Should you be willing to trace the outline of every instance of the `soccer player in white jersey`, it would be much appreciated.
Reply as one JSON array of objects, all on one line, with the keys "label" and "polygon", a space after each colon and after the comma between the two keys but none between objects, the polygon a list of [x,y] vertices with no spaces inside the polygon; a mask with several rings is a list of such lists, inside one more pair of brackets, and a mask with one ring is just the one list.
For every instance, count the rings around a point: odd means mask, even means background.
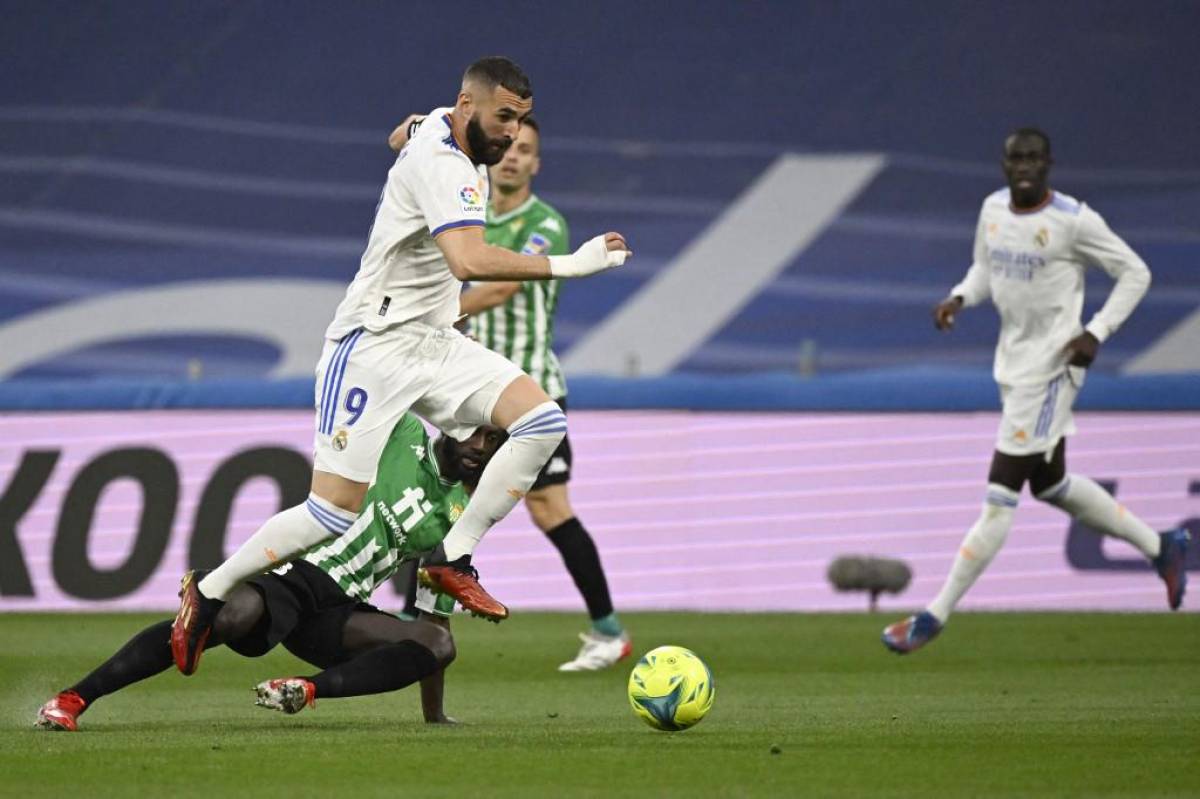
[{"label": "soccer player in white jersey", "polygon": [[508,610],[483,590],[474,577],[469,557],[483,535],[523,497],[567,430],[564,413],[536,383],[511,362],[455,331],[462,281],[535,280],[585,276],[621,265],[630,253],[622,235],[612,232],[590,239],[571,255],[518,254],[484,242],[489,165],[499,162],[517,135],[521,120],[532,112],[532,91],[526,74],[507,58],[489,56],[467,68],[454,107],[434,109],[390,169],[359,269],[325,334],[325,348],[316,370],[316,427],[313,481],[307,502],[272,516],[229,560],[199,580],[193,571],[184,576],[180,608],[172,629],[172,648],[177,667],[186,675],[194,672],[222,600],[242,581],[300,553],[322,540],[343,534],[354,521],[386,440],[397,420],[410,409],[455,438],[466,438],[482,423],[507,429],[510,438],[483,474],[471,504],[443,541],[445,565],[428,567],[430,577],[469,610],[499,620]]},{"label": "soccer player in white jersey", "polygon": [[[610,667],[631,654],[632,644],[615,611],[603,566],[595,541],[573,509],[567,492],[574,458],[568,435],[563,439],[531,487],[524,501],[531,519],[557,550],[583,599],[590,619],[590,629],[580,634],[582,645],[574,658],[559,665],[561,672],[594,671]],[[559,286],[556,281],[522,282],[488,282],[471,286],[461,297],[461,311],[472,318],[472,331],[482,343],[521,366],[566,412],[568,387],[553,348],[554,322]],[[540,169],[540,126],[532,115],[526,119],[503,159],[489,170],[493,191],[488,211],[487,242],[518,252],[568,253],[568,225],[560,213],[533,192],[532,181]],[[393,150],[400,151],[424,119],[411,114],[387,139]]]},{"label": "soccer player in white jersey", "polygon": [[[888,648],[902,654],[918,649],[939,634],[955,606],[1001,548],[1008,535],[1021,490],[1027,481],[1035,498],[1055,506],[1099,532],[1126,540],[1150,560],[1166,584],[1168,607],[1178,609],[1186,587],[1187,531],[1155,532],[1090,478],[1066,472],[1066,436],[1075,433],[1071,407],[1101,344],[1121,326],[1145,293],[1151,280],[1147,266],[1129,246],[1108,228],[1101,216],[1085,204],[1049,188],[1050,142],[1045,132],[1025,127],[1006,137],[1002,166],[1009,186],[985,198],[976,230],[973,262],[965,278],[932,311],[937,329],[950,330],[958,311],[991,298],[1001,316],[1001,329],[993,368],[1004,408],[981,515],[967,534],[940,593],[923,612],[886,627],[881,638]],[[1098,266],[1117,281],[1106,302],[1086,325],[1081,325],[1085,266]]]}]

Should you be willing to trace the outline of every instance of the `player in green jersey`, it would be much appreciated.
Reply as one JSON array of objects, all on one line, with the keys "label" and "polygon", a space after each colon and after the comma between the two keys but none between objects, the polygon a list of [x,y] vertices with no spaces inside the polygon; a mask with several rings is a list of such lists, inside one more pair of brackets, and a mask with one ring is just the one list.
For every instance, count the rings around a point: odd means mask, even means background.
[{"label": "player in green jersey", "polygon": [[[589,671],[607,668],[631,653],[631,643],[614,611],[604,570],[593,539],[574,513],[567,490],[572,464],[569,436],[564,439],[539,474],[524,500],[532,520],[557,549],[583,598],[591,619],[591,629],[581,635],[583,644],[576,657],[560,666],[562,671]],[[471,317],[472,333],[486,346],[512,360],[539,383],[545,392],[566,411],[567,386],[553,348],[554,320],[560,281],[540,281],[479,283],[462,294],[460,310]],[[488,243],[525,254],[553,255],[570,252],[567,223],[561,215],[532,192],[532,181],[540,168],[540,126],[532,116],[526,118],[503,159],[488,170],[491,189],[485,237]],[[421,119],[411,115],[389,136],[389,146],[400,151]]]},{"label": "player in green jersey", "polygon": [[[418,620],[408,622],[364,602],[399,568],[437,547],[467,503],[467,487],[474,485],[486,464],[506,438],[502,428],[482,427],[463,443],[444,435],[433,442],[415,416],[405,415],[396,426],[380,458],[376,479],[369,489],[356,522],[336,540],[313,547],[298,560],[251,579],[234,590],[216,618],[208,647],[224,644],[242,656],[259,657],[279,644],[322,671],[311,676],[269,680],[257,686],[257,704],[293,714],[321,698],[357,696],[397,690],[420,680],[425,721],[447,722],[441,705],[443,672],[456,655],[448,622],[434,614],[446,612],[444,601]],[[60,692],[39,710],[36,727],[53,730],[76,730],[78,716],[98,699],[170,668],[173,662],[169,641],[171,619],[142,630],[111,658],[69,689]]]}]

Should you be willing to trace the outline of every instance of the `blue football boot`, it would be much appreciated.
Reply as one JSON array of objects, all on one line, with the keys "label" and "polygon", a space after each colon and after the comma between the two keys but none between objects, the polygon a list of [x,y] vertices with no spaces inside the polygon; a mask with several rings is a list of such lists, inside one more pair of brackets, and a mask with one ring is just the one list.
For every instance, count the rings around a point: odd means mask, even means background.
[{"label": "blue football boot", "polygon": [[923,611],[918,614],[895,623],[885,628],[882,634],[882,642],[890,650],[899,654],[906,654],[920,648],[935,638],[941,631],[943,626],[934,615],[927,611]]},{"label": "blue football boot", "polygon": [[1186,559],[1187,551],[1190,540],[1190,534],[1184,527],[1160,534],[1160,553],[1152,562],[1157,572],[1166,584],[1168,604],[1171,610],[1177,610],[1181,605],[1187,582]]}]

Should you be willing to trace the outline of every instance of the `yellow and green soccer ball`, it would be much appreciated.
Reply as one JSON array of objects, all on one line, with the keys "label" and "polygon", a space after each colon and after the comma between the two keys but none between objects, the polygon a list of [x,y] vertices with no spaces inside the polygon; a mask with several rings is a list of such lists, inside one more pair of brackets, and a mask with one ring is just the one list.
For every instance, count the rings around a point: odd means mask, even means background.
[{"label": "yellow and green soccer ball", "polygon": [[628,685],[628,696],[635,714],[653,728],[664,731],[678,731],[687,729],[699,723],[711,709],[716,694],[710,670],[700,658],[688,649],[677,646],[663,646],[650,651],[638,661],[631,673]]}]

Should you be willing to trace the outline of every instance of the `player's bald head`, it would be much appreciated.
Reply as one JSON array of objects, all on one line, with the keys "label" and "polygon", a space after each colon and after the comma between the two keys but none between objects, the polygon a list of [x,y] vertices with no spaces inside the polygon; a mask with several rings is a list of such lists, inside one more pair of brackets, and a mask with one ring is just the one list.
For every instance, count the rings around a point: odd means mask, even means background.
[{"label": "player's bald head", "polygon": [[468,67],[463,76],[462,88],[465,92],[476,88],[490,94],[498,88],[502,88],[513,94],[517,99],[526,100],[532,97],[532,88],[528,76],[515,62],[503,56],[492,56],[479,59]]},{"label": "player's bald head", "polygon": [[1042,130],[1035,127],[1020,127],[1010,132],[1004,142],[1004,152],[1006,156],[1020,145],[1030,146],[1040,146],[1042,152],[1048,157],[1051,152],[1050,137]]}]

